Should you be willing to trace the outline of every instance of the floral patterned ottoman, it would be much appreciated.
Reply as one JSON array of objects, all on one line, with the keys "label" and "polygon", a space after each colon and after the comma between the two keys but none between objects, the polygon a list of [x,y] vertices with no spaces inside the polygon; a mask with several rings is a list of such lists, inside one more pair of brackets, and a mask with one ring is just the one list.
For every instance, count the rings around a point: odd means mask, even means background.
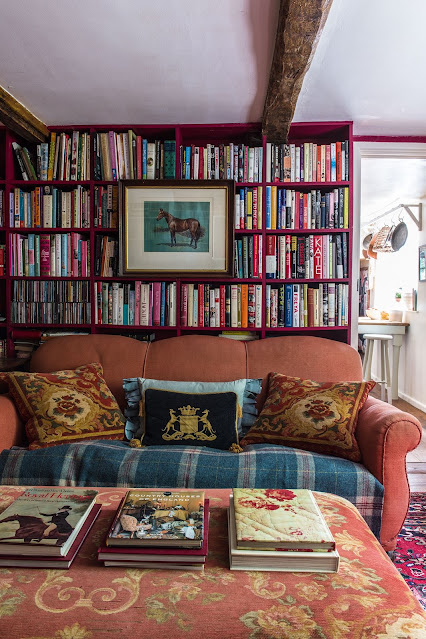
[{"label": "floral patterned ottoman", "polygon": [[[102,541],[125,489],[100,488],[98,498],[103,510],[70,570],[0,568],[0,635],[8,639],[115,639],[122,637],[226,638],[277,639],[379,639],[391,638],[418,639],[426,636],[426,615],[387,556],[354,507],[346,499],[323,493],[315,493],[336,541],[341,558],[339,573],[246,572],[229,570],[226,513],[230,490],[206,490],[210,503],[209,554],[204,572],[191,571],[108,568],[97,562],[96,551]],[[0,487],[0,510],[4,509],[24,488]]]}]

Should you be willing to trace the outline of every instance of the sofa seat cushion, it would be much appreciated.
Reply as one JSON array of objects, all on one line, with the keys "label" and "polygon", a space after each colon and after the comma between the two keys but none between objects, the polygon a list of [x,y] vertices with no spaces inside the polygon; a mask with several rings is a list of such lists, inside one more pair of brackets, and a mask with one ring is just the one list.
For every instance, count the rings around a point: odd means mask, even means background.
[{"label": "sofa seat cushion", "polygon": [[42,448],[89,439],[124,439],[125,418],[104,379],[102,366],[98,363],[93,363],[70,370],[63,370],[52,373],[38,373],[24,372],[0,373],[0,378],[6,382],[20,417],[24,423],[30,449]]},{"label": "sofa seat cushion", "polygon": [[243,453],[238,454],[205,447],[175,447],[167,445],[142,448],[131,448],[128,443],[116,441],[96,441],[84,443],[66,444],[48,449],[31,451],[20,448],[5,449],[0,455],[0,483],[14,485],[44,485],[119,486],[157,488],[221,488],[244,487],[271,488],[303,488],[336,494],[346,498],[356,506],[376,536],[379,537],[384,489],[381,483],[363,466],[348,460],[285,447],[264,444],[247,446]]}]

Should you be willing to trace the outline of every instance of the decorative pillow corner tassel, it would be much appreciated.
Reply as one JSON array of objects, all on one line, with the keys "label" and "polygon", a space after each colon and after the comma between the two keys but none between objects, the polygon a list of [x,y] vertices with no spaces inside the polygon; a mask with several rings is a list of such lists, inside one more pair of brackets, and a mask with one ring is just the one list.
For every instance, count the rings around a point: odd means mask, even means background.
[{"label": "decorative pillow corner tassel", "polygon": [[142,445],[142,441],[141,440],[136,438],[132,438],[129,443],[131,448],[141,448],[146,446],[144,445]]},{"label": "decorative pillow corner tassel", "polygon": [[236,453],[238,454],[239,453],[243,452],[243,448],[236,443],[234,443],[228,448],[229,452]]}]

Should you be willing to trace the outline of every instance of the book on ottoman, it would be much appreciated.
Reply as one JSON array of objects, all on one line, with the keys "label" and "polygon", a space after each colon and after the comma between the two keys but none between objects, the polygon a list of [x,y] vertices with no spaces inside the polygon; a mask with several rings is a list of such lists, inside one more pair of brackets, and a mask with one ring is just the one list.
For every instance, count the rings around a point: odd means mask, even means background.
[{"label": "book on ottoman", "polygon": [[[98,560],[103,561],[105,566],[112,566],[166,569],[197,570],[203,570],[208,552],[208,539],[209,529],[208,525],[209,517],[209,501],[207,498],[204,503],[204,515],[203,538],[201,547],[197,548],[163,547],[153,547],[149,546],[141,547],[117,547],[119,546],[110,547],[106,545],[109,532],[103,546],[98,549]],[[110,531],[116,524],[117,514],[112,524]]]},{"label": "book on ottoman", "polygon": [[230,506],[228,510],[228,526],[229,560],[231,570],[287,571],[294,572],[338,572],[339,562],[339,554],[335,549],[325,552],[293,550],[260,550],[238,549],[236,539],[235,516],[233,508],[231,494],[230,499]]},{"label": "book on ottoman", "polygon": [[106,546],[152,547],[200,548],[203,542],[204,532],[204,511],[205,495],[204,491],[177,490],[164,490],[132,489],[127,492],[123,502],[119,507],[115,518],[106,540]]},{"label": "book on ottoman", "polygon": [[0,555],[0,567],[16,567],[39,568],[67,569],[71,566],[89,532],[97,518],[101,510],[101,504],[95,504],[89,514],[66,555],[49,557],[43,556],[30,556],[24,557],[20,555]]},{"label": "book on ottoman", "polygon": [[74,488],[55,488],[29,488],[10,505],[0,516],[0,555],[8,555],[54,557],[66,556],[95,504],[98,491],[94,490]]},{"label": "book on ottoman", "polygon": [[324,552],[335,550],[335,542],[331,533],[312,492],[306,489],[256,489],[234,488],[232,496],[236,534],[236,545],[239,549],[311,551]]}]

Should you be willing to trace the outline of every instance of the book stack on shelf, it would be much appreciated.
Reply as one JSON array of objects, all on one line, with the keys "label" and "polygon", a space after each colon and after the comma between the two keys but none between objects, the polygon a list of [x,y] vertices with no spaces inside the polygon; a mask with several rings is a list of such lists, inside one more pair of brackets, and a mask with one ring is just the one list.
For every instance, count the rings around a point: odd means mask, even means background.
[{"label": "book stack on shelf", "polygon": [[333,537],[312,492],[306,489],[234,489],[230,497],[230,505],[228,511],[228,533],[230,566],[231,570],[251,570],[313,572],[338,572],[339,557]]},{"label": "book stack on shelf", "polygon": [[176,175],[176,145],[175,140],[160,140],[150,141],[141,135],[135,133],[131,128],[124,132],[108,131],[96,133],[94,137],[94,179],[112,181],[127,179],[174,179]]},{"label": "book stack on shelf", "polygon": [[90,224],[90,190],[78,184],[74,190],[68,191],[47,185],[43,187],[35,187],[31,192],[17,187],[9,194],[9,223],[11,228],[88,228]]},{"label": "book stack on shelf", "polygon": [[101,509],[100,505],[96,503],[97,490],[73,488],[29,488],[0,514],[0,566],[65,569],[70,567]]},{"label": "book stack on shelf", "polygon": [[188,145],[180,145],[180,179],[193,179],[222,180],[229,179],[239,182],[261,182],[263,172],[263,147],[232,143],[226,144],[212,144],[208,143],[204,146]]},{"label": "book stack on shelf", "polygon": [[348,181],[349,177],[349,140],[321,144],[310,142],[283,144],[266,143],[266,182],[325,182]]},{"label": "book stack on shelf", "polygon": [[121,503],[103,544],[98,550],[98,559],[108,566],[186,570],[203,570],[208,551],[208,524],[209,500],[205,498],[205,491],[174,490],[170,491],[134,489],[127,492]]}]

